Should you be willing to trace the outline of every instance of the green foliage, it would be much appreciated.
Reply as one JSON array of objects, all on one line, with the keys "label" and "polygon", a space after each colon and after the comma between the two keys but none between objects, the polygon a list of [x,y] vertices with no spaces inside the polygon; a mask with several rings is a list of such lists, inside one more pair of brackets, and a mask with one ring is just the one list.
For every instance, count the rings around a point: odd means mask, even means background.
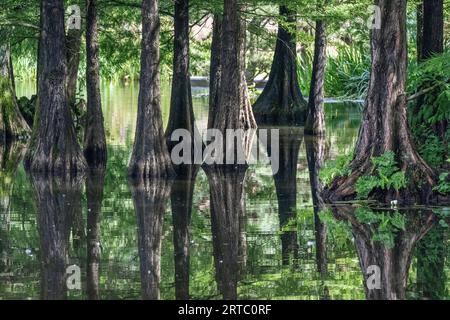
[{"label": "green foliage", "polygon": [[437,186],[433,189],[436,191],[442,194],[450,194],[450,173],[447,172],[445,173],[440,174],[439,178],[439,182]]},{"label": "green foliage", "polygon": [[355,214],[358,221],[364,224],[374,225],[377,231],[373,234],[372,241],[381,243],[388,248],[393,248],[395,244],[395,237],[399,231],[405,230],[406,221],[405,216],[401,214],[397,211],[391,212],[375,212],[371,209],[367,207],[361,207],[356,210]]},{"label": "green foliage", "polygon": [[365,96],[368,88],[370,73],[370,56],[367,49],[350,46],[339,46],[337,49],[337,56],[333,57],[333,56],[328,59],[325,82],[325,89],[327,96],[353,98],[361,98]]},{"label": "green foliage", "polygon": [[350,164],[353,158],[353,154],[339,156],[336,160],[328,161],[325,165],[320,171],[319,176],[322,182],[326,185],[330,185],[333,180],[339,177],[345,177],[351,174]]},{"label": "green foliage", "polygon": [[407,181],[405,173],[398,168],[394,152],[389,151],[381,156],[372,158],[372,163],[374,167],[374,172],[375,174],[367,176],[363,176],[359,178],[356,184],[356,191],[359,199],[367,199],[372,191],[377,188],[384,190],[387,190],[392,188],[397,191],[405,187],[406,187]]}]

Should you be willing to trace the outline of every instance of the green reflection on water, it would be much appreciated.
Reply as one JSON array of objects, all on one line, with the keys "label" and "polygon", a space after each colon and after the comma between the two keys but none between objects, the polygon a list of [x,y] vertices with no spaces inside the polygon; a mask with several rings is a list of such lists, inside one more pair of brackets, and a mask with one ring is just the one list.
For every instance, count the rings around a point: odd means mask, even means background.
[{"label": "green reflection on water", "polygon": [[[325,278],[317,272],[315,251],[314,218],[305,146],[302,141],[299,151],[297,181],[297,201],[294,215],[290,217],[288,223],[281,228],[275,184],[271,176],[261,175],[255,166],[248,169],[245,192],[246,218],[247,263],[238,285],[238,298],[264,299],[365,299],[362,274],[349,222],[339,221],[328,215],[324,218],[328,227],[328,273]],[[131,194],[126,177],[126,168],[131,152],[136,120],[138,85],[132,84],[126,87],[115,85],[103,86],[102,93],[105,123],[109,152],[109,159],[105,180],[101,219],[101,255],[99,279],[99,290],[101,299],[137,299],[142,298],[137,220]],[[41,249],[37,206],[32,185],[20,164],[15,175],[1,175],[0,292],[0,299],[37,299],[41,297]],[[221,294],[217,289],[209,207],[209,188],[206,176],[201,170],[196,179],[190,231],[190,294],[193,299],[221,299]],[[326,105],[327,134],[325,143],[327,158],[332,158],[351,151],[358,133],[360,118],[360,105],[349,103],[332,103]],[[67,291],[68,298],[87,299],[86,286],[87,253],[86,242],[86,222],[88,214],[84,189],[81,201],[82,211],[77,223],[72,224],[67,265],[76,264],[82,268],[82,290]],[[162,299],[175,299],[175,279],[173,223],[168,200],[163,218],[162,234],[160,295]],[[194,109],[199,130],[206,129],[208,105],[207,89],[193,89]],[[295,234],[298,253],[291,256],[287,263],[283,263],[281,234]],[[168,121],[170,96],[169,85],[162,85],[162,105],[164,124]],[[418,297],[415,281],[415,259],[413,259],[408,290],[408,297]],[[18,83],[18,94],[32,95],[34,85]],[[449,266],[446,261],[444,273],[449,273]]]}]

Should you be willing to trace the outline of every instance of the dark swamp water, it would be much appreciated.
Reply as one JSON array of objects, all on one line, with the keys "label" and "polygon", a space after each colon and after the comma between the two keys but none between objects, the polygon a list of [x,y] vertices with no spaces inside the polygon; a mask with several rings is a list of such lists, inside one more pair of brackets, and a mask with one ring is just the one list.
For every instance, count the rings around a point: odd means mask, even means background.
[{"label": "dark swamp water", "polygon": [[[126,168],[131,152],[135,127],[138,87],[105,86],[102,91],[105,122],[109,147],[109,159],[106,172],[88,176],[82,181],[68,183],[29,178],[21,163],[22,146],[10,146],[1,150],[0,200],[0,299],[48,299],[52,298],[87,299],[174,299],[178,298],[213,299],[236,295],[238,299],[447,299],[449,286],[448,233],[446,219],[450,214],[450,208],[381,208],[344,204],[329,208],[313,205],[313,198],[317,196],[317,172],[314,161],[319,154],[329,160],[351,151],[358,133],[360,118],[360,105],[356,103],[328,103],[326,107],[327,135],[320,141],[304,138],[301,128],[282,128],[281,150],[282,165],[278,174],[272,177],[270,166],[252,165],[241,178],[222,177],[212,183],[203,170],[199,170],[195,178],[175,181],[170,185],[164,181],[154,181],[146,185],[129,185],[126,176]],[[195,89],[194,102],[197,124],[201,131],[206,128],[208,99],[207,90]],[[243,193],[239,223],[232,225],[227,221],[226,196],[241,189]],[[71,266],[79,267],[81,272],[80,288],[67,287],[66,279]],[[166,86],[163,91],[163,118],[167,122],[170,90]],[[32,85],[19,84],[19,94],[30,96]]]}]

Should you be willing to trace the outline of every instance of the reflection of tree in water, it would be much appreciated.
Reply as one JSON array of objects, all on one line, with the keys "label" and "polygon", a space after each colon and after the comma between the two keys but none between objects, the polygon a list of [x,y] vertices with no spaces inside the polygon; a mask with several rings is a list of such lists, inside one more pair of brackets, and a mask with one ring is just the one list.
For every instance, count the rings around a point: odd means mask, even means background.
[{"label": "reflection of tree in water", "polygon": [[188,165],[182,165],[177,168],[177,177],[172,186],[170,195],[172,212],[173,228],[174,255],[175,265],[175,291],[176,299],[183,300],[189,299],[189,285],[190,243],[189,230],[191,218],[193,199],[193,195],[196,177],[198,172],[198,166]]},{"label": "reflection of tree in water", "polygon": [[67,179],[37,175],[32,175],[31,178],[34,189],[38,212],[38,226],[40,241],[41,283],[41,298],[46,300],[51,299],[62,299],[66,297],[66,272],[69,244],[70,232],[75,212],[80,205],[81,197],[81,189],[82,179]]},{"label": "reflection of tree in water", "polygon": [[137,219],[138,229],[138,246],[140,261],[141,285],[143,298],[149,300],[158,300],[160,296],[161,264],[161,253],[163,222],[163,218],[165,211],[165,206],[169,196],[170,190],[170,182],[166,180],[154,179],[146,179],[142,180],[135,180],[131,181],[131,190]]},{"label": "reflection of tree in water", "polygon": [[101,252],[101,223],[102,209],[103,193],[105,178],[105,168],[101,168],[97,170],[89,170],[86,181],[87,211],[87,292],[88,298],[92,300],[96,300],[100,298],[99,287],[99,272]]},{"label": "reflection of tree in water", "polygon": [[[334,216],[338,219],[351,223],[355,244],[363,275],[366,297],[371,300],[394,300],[406,298],[406,290],[409,270],[414,249],[418,241],[426,235],[436,222],[436,217],[431,211],[425,210],[408,211],[404,213],[366,209],[356,209],[352,206],[336,206],[332,208]],[[372,283],[375,278],[370,277],[374,274],[368,271],[370,266],[378,266],[380,270],[380,289],[372,289],[367,286],[368,282]],[[391,224],[391,228],[386,229]]]},{"label": "reflection of tree in water", "polygon": [[[319,173],[324,164],[326,150],[325,137],[323,136],[305,136],[305,143],[310,180],[311,192],[313,201],[315,237],[316,259],[317,270],[322,278],[323,279],[327,276],[328,272],[327,259],[327,227],[321,220],[319,216],[320,212],[326,207],[321,196],[323,189],[323,185],[319,177]],[[323,287],[321,296],[325,299],[329,299],[328,289],[327,286]]]},{"label": "reflection of tree in water", "polygon": [[9,238],[11,215],[11,200],[15,177],[18,166],[24,155],[25,148],[21,143],[8,143],[0,146],[0,198],[0,273],[5,273],[10,272],[10,243]]},{"label": "reflection of tree in water", "polygon": [[214,166],[205,166],[205,170],[209,181],[210,191],[211,224],[212,228],[214,257],[218,287],[224,299],[237,299],[237,284],[240,272],[240,261],[239,254],[243,252],[240,233],[244,206],[244,183],[247,166],[239,166],[216,165]]},{"label": "reflection of tree in water", "polygon": [[447,293],[445,285],[447,278],[444,268],[447,254],[446,241],[446,228],[440,225],[437,225],[422,239],[418,243],[416,252],[417,258],[417,284],[418,296],[424,299],[432,299],[434,300],[447,298]]},{"label": "reflection of tree in water", "polygon": [[[278,202],[278,210],[280,225],[280,229],[284,231],[281,233],[282,253],[282,261],[283,265],[288,265],[292,258],[295,264],[298,259],[298,254],[299,248],[296,230],[284,230],[290,221],[296,217],[297,197],[297,169],[300,146],[303,139],[303,128],[279,128],[279,170],[274,174],[274,178]],[[272,154],[271,143],[268,143],[268,151],[270,155]]]}]

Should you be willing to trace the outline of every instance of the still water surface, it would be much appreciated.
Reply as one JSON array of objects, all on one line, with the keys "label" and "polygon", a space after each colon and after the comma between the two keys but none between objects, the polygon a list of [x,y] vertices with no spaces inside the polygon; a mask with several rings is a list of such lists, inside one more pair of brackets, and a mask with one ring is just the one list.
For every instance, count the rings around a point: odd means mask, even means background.
[{"label": "still water surface", "polygon": [[[282,128],[283,139],[280,153],[284,160],[280,173],[274,177],[266,173],[270,168],[251,166],[242,180],[244,184],[243,214],[238,228],[229,233],[223,231],[215,216],[211,216],[210,181],[201,169],[192,180],[175,181],[171,188],[165,181],[156,181],[144,186],[131,186],[126,179],[126,168],[131,153],[136,119],[138,86],[111,85],[102,88],[104,114],[109,153],[109,161],[104,175],[89,175],[85,181],[67,183],[29,178],[20,162],[21,148],[13,147],[2,150],[0,182],[0,299],[39,299],[44,298],[95,299],[125,299],[189,297],[193,299],[221,299],[227,290],[237,290],[238,299],[319,299],[448,298],[448,232],[444,220],[449,208],[421,208],[394,210],[390,208],[365,208],[347,205],[314,209],[312,180],[318,181],[314,159],[319,153],[327,160],[353,150],[360,123],[360,105],[356,103],[328,103],[326,107],[327,135],[320,142],[304,139],[301,128]],[[194,108],[199,130],[206,129],[208,110],[208,90],[194,88]],[[67,267],[72,265],[81,267],[81,289],[68,290],[65,281]],[[373,264],[380,268],[380,289],[367,290],[367,270]],[[170,90],[166,85],[162,92],[163,117],[166,124],[169,114]],[[34,86],[30,84],[18,84],[19,95],[31,95]],[[233,238],[239,239],[238,252],[227,254]],[[193,187],[192,205],[186,199]],[[226,273],[230,270],[237,270],[234,276]],[[307,153],[312,157],[308,167]],[[324,209],[318,220],[318,209]],[[227,185],[233,190],[240,185],[233,185]]]}]

